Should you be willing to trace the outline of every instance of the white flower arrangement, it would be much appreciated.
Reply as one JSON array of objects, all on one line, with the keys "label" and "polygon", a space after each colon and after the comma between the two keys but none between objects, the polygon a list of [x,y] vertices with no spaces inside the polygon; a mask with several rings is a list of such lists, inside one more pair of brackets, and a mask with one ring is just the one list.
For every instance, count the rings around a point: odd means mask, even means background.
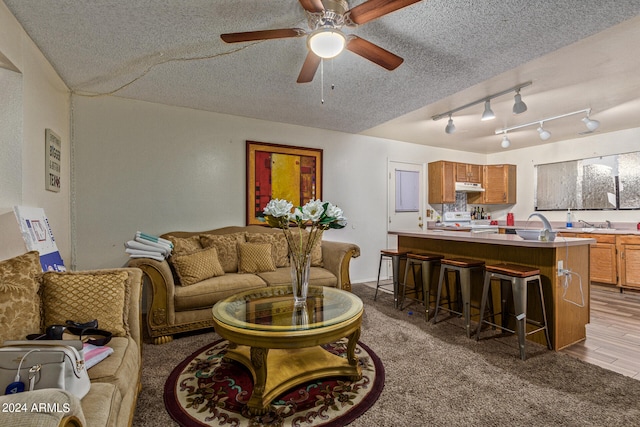
[{"label": "white flower arrangement", "polygon": [[[292,279],[295,299],[306,299],[306,289],[298,295],[299,290],[304,287],[298,284],[308,283],[308,274],[312,250],[322,235],[322,231],[329,229],[340,229],[346,227],[346,221],[342,209],[330,203],[319,200],[311,200],[303,206],[294,207],[292,203],[286,200],[278,199],[271,199],[263,211],[264,219],[271,227],[283,229],[289,248],[290,259],[292,264]],[[309,233],[307,238],[305,231],[309,227]]]}]

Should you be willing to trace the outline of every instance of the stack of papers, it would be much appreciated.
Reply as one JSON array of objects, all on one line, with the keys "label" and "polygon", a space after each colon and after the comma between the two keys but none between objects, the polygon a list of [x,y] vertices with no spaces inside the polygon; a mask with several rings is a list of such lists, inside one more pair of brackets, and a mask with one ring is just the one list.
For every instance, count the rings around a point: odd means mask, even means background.
[{"label": "stack of papers", "polygon": [[173,244],[169,240],[137,231],[134,239],[125,243],[125,250],[131,258],[151,258],[160,261],[164,260],[170,255],[173,248]]}]

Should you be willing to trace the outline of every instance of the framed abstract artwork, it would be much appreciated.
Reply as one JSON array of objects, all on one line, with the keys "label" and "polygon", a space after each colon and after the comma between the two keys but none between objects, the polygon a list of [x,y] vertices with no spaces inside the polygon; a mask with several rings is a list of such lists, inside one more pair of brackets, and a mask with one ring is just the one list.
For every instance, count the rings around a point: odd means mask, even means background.
[{"label": "framed abstract artwork", "polygon": [[322,158],[323,150],[301,147],[250,141],[246,141],[247,204],[246,219],[247,225],[255,224],[260,225],[265,224],[259,220],[263,215],[263,210],[271,199],[285,199],[291,202],[295,206],[301,206],[313,199],[322,199]]}]

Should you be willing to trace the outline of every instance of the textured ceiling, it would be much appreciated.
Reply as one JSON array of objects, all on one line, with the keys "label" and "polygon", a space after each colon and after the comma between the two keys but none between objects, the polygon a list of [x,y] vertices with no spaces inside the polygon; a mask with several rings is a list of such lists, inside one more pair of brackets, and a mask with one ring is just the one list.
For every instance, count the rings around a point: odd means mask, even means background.
[{"label": "textured ceiling", "polygon": [[[344,32],[353,33],[404,58],[404,63],[394,71],[388,71],[348,51],[324,64],[310,84],[295,83],[307,51],[304,37],[225,45],[218,36],[222,33],[294,27],[308,28],[304,10],[296,0],[3,0],[66,83],[76,94],[105,94],[273,121],[387,138],[477,152],[501,151],[495,130],[589,107],[593,108],[592,117],[602,121],[600,132],[637,127],[640,59],[632,52],[640,43],[640,0],[574,0],[558,2],[547,0],[425,0]],[[521,91],[529,110],[520,116],[511,115],[512,93],[491,101],[498,120],[479,123],[482,104],[454,115],[458,133],[445,136],[446,119],[435,122],[429,117],[529,80],[534,83]],[[509,135],[515,148],[541,143],[534,128]],[[562,119],[555,128],[549,123],[553,143],[560,137],[577,137],[578,128],[571,129],[570,119]],[[619,113],[618,106],[628,104],[628,113]],[[363,2],[351,0],[350,8]]]}]

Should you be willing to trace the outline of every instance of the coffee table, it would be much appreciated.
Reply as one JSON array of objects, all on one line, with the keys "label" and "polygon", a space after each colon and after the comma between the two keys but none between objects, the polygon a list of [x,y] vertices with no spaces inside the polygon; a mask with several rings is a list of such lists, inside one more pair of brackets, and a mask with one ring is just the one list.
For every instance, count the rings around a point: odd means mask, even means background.
[{"label": "coffee table", "polygon": [[[249,412],[253,415],[265,414],[271,401],[292,387],[308,381],[331,376],[345,376],[354,381],[359,380],[362,374],[355,351],[360,334],[363,310],[363,303],[359,298],[349,292],[327,287],[309,287],[308,299],[304,305],[295,305],[290,286],[278,286],[243,292],[216,303],[212,309],[215,331],[230,342],[225,358],[239,362],[248,368],[253,376],[254,388],[248,403]],[[337,356],[323,349],[321,345],[338,341],[344,337],[348,338],[346,358]]]}]

